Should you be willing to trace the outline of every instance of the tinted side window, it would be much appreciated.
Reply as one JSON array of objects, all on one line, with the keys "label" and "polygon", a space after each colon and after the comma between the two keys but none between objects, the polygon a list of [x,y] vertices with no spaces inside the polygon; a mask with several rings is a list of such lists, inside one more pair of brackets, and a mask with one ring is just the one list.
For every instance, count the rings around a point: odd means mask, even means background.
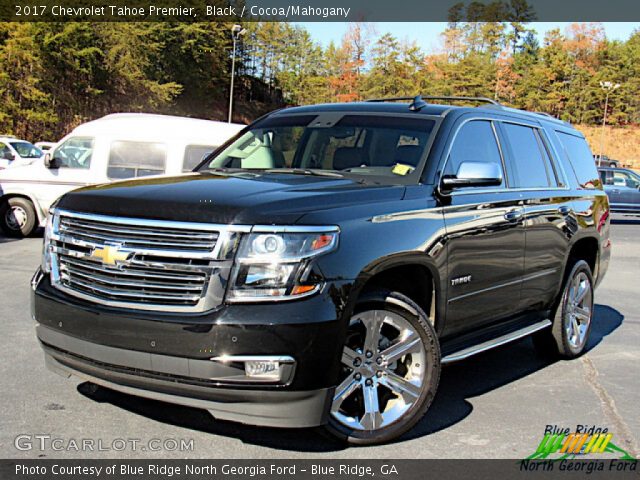
[{"label": "tinted side window", "polygon": [[187,172],[193,171],[194,168],[202,161],[205,156],[207,156],[215,150],[218,146],[196,145],[188,145],[185,149],[182,171]]},{"label": "tinted side window", "polygon": [[638,188],[639,182],[630,175],[629,173],[621,171],[614,171],[613,173],[612,184],[616,186],[622,186],[634,189]]},{"label": "tinted side window", "polygon": [[[444,174],[447,175],[456,175],[460,166],[464,162],[481,162],[494,163],[499,165],[501,172],[503,169],[502,164],[502,160],[494,131],[492,127],[491,122],[483,120],[475,120],[464,124],[458,132],[448,158]],[[503,174],[503,182],[501,186],[504,186],[504,171]]]},{"label": "tinted side window", "polygon": [[107,172],[108,178],[119,179],[161,174],[165,171],[166,159],[166,145],[161,143],[122,141],[115,141],[111,144]]},{"label": "tinted side window", "polygon": [[511,164],[513,181],[511,186],[518,188],[542,188],[558,185],[546,150],[536,130],[530,127],[508,123],[504,123],[503,127],[512,155]]},{"label": "tinted side window", "polygon": [[584,138],[561,132],[557,132],[559,140],[562,144],[566,154],[570,161],[573,170],[579,185],[583,188],[599,188],[601,184],[594,159],[586,141]]}]

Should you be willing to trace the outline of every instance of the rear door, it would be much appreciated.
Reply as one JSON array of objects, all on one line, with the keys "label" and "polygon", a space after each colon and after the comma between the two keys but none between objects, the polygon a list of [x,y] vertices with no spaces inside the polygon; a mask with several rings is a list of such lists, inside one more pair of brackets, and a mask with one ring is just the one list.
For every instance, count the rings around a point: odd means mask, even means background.
[{"label": "rear door", "polygon": [[523,209],[518,194],[509,190],[501,151],[496,134],[494,123],[491,119],[466,118],[454,126],[454,134],[444,169],[444,175],[455,175],[461,162],[486,162],[498,164],[503,174],[503,184],[498,187],[484,188],[480,187],[459,189],[450,194],[450,205],[443,208],[444,221],[446,226],[446,244],[448,251],[448,298],[446,321],[448,334],[469,330],[510,317],[517,312],[520,300],[520,284],[523,273],[523,262],[525,243]]},{"label": "rear door", "polygon": [[500,132],[503,137],[508,160],[507,165],[511,188],[522,196],[524,207],[524,219],[526,243],[524,261],[524,274],[522,283],[521,300],[522,310],[530,309],[538,310],[547,305],[552,301],[563,273],[563,267],[568,241],[566,234],[567,225],[574,221],[575,215],[571,200],[567,193],[567,185],[559,163],[554,160],[552,146],[543,129],[535,123],[505,121],[500,124]]}]

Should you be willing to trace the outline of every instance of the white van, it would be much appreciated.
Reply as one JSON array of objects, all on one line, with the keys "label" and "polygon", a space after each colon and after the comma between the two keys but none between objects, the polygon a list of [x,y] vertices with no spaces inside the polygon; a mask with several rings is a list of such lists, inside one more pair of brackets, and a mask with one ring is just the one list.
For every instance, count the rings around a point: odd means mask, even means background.
[{"label": "white van", "polygon": [[190,171],[207,155],[242,129],[244,125],[171,116],[131,113],[112,114],[81,125],[64,138],[42,158],[26,166],[20,166],[0,171],[0,226],[8,236],[25,236],[30,234],[36,226],[44,224],[47,210],[54,201],[68,191],[83,186],[130,178],[162,174],[175,175]]}]

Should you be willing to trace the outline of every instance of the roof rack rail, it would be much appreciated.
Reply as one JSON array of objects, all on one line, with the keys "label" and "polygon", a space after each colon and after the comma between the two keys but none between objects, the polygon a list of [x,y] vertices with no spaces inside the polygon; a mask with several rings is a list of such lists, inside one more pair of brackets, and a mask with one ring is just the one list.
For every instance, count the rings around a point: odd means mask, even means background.
[{"label": "roof rack rail", "polygon": [[541,115],[552,118],[556,119],[558,118],[550,114],[545,112],[536,111],[532,113],[534,113],[540,115]]},{"label": "roof rack rail", "polygon": [[384,102],[408,100],[413,100],[412,106],[417,106],[421,100],[425,105],[421,105],[418,110],[426,105],[425,100],[438,100],[461,101],[473,101],[487,103],[499,106],[503,106],[498,101],[485,97],[452,96],[426,96],[419,95],[412,97],[394,97],[371,99],[366,100],[366,102]]}]

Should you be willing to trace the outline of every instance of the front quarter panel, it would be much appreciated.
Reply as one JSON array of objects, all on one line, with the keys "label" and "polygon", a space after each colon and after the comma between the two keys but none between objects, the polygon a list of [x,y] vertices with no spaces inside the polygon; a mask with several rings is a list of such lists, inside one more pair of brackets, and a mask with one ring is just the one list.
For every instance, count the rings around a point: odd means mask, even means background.
[{"label": "front quarter panel", "polygon": [[302,218],[299,223],[304,224],[337,224],[340,228],[339,246],[336,251],[317,260],[317,266],[326,278],[332,280],[349,280],[349,288],[343,292],[343,299],[345,303],[344,318],[349,319],[359,293],[370,278],[378,273],[393,267],[411,264],[418,264],[428,268],[435,283],[437,301],[436,310],[444,304],[444,290],[440,284],[440,278],[446,278],[446,267],[445,230],[442,213],[429,193],[432,190],[428,187],[416,187],[423,191],[415,198],[373,206],[369,205],[342,209],[338,211],[312,213]]}]

